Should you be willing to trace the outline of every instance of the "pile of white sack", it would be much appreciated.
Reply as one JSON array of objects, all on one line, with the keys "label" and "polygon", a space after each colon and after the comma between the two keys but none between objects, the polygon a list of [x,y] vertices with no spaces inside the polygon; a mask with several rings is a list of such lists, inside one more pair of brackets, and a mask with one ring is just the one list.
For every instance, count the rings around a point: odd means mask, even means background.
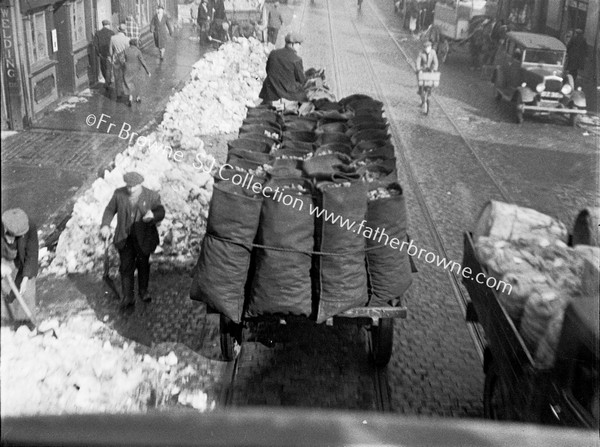
[{"label": "pile of white sack", "polygon": [[126,343],[121,347],[112,345],[108,340],[103,342],[94,334],[107,328],[93,317],[78,316],[63,324],[53,321],[42,322],[48,328],[54,328],[58,338],[54,338],[50,333],[41,334],[22,326],[15,332],[3,326],[0,339],[2,354],[1,370],[2,380],[1,404],[3,416],[34,415],[38,414],[51,415],[65,414],[142,412],[151,407],[158,407],[177,398],[179,404],[191,406],[201,411],[212,409],[215,405],[208,402],[208,396],[200,390],[188,389],[183,393],[180,386],[196,376],[197,372],[191,366],[180,363],[174,352],[157,359],[149,355],[135,353],[136,343]]},{"label": "pile of white sack", "polygon": [[[213,157],[206,153],[201,136],[228,133],[240,127],[248,106],[256,104],[262,81],[267,57],[272,46],[263,44],[254,39],[241,38],[222,46],[218,51],[208,54],[194,65],[190,80],[181,91],[170,97],[162,122],[156,132],[145,137],[116,157],[113,169],[95,182],[76,202],[70,219],[60,237],[52,261],[49,254],[40,260],[47,273],[61,274],[97,271],[102,267],[104,247],[99,235],[102,214],[115,189],[124,185],[122,177],[125,172],[134,170],[145,176],[144,186],[158,191],[166,211],[165,219],[158,226],[160,242],[154,262],[178,265],[192,262],[198,254],[200,243],[204,233],[212,191],[213,178],[202,166],[211,166]],[[180,161],[173,157],[176,150],[193,156]],[[111,256],[115,256],[115,250],[111,248]],[[116,217],[112,223],[114,230]]]},{"label": "pile of white sack", "polygon": [[[498,299],[516,325],[526,345],[540,368],[550,368],[554,363],[556,350],[560,336],[565,309],[570,302],[590,293],[597,296],[599,289],[587,285],[598,272],[597,268],[600,257],[600,248],[587,245],[567,246],[567,230],[564,224],[548,216],[531,209],[495,201],[491,201],[482,212],[474,234],[477,257],[488,268],[488,273],[512,287],[498,292]],[[596,265],[595,271],[588,271],[588,265]]]}]

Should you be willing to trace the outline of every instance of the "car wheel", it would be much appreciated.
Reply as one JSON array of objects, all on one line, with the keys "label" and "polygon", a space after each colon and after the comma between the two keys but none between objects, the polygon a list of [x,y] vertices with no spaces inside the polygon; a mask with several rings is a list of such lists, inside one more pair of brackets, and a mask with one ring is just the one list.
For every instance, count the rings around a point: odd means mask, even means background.
[{"label": "car wheel", "polygon": [[515,104],[514,109],[515,107],[515,120],[517,124],[521,124],[523,122],[524,118],[524,110],[523,108],[524,104],[520,94],[518,94],[514,102]]}]

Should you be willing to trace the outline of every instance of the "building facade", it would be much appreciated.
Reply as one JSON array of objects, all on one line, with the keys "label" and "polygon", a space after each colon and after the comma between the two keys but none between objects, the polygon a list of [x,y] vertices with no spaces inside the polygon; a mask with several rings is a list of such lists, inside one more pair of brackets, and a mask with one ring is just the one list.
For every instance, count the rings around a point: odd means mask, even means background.
[{"label": "building facade", "polygon": [[2,64],[1,79],[2,86],[1,111],[2,129],[21,129],[30,125],[44,112],[50,109],[62,97],[75,94],[97,83],[99,76],[99,62],[93,47],[93,37],[104,19],[110,19],[114,29],[131,14],[140,26],[142,45],[148,45],[152,40],[149,31],[150,22],[158,4],[163,4],[168,14],[176,19],[177,9],[177,0],[123,0],[0,0]]}]

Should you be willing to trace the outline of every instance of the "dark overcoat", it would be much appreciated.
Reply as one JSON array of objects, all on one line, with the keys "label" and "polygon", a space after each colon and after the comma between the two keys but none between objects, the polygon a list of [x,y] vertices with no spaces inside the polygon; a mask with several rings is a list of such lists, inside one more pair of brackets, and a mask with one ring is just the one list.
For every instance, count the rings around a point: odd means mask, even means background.
[{"label": "dark overcoat", "polygon": [[172,26],[170,22],[170,19],[165,12],[160,20],[159,19],[157,13],[153,17],[150,26],[150,30],[154,37],[154,41],[157,48],[161,49],[166,47],[167,38],[172,35]]},{"label": "dark overcoat", "polygon": [[96,50],[99,55],[105,58],[110,55],[111,37],[115,34],[112,30],[104,27],[97,31],[95,35],[94,42],[94,46]]},{"label": "dark overcoat", "polygon": [[102,221],[102,226],[109,226],[115,214],[117,214],[117,225],[114,237],[114,243],[117,249],[121,250],[125,246],[127,238],[130,234],[134,234],[143,253],[149,255],[154,252],[159,243],[159,238],[156,226],[165,216],[165,210],[161,203],[159,194],[157,192],[144,187],[143,188],[138,200],[137,209],[141,216],[146,214],[150,209],[154,214],[153,221],[147,222],[139,221],[132,224],[129,221],[130,218],[128,214],[129,204],[129,197],[126,186],[115,190],[113,195],[103,214]]},{"label": "dark overcoat", "polygon": [[267,59],[266,70],[267,75],[264,81],[259,97],[265,101],[275,101],[282,98],[294,101],[304,101],[306,98],[303,87],[306,80],[303,67],[303,61],[292,48],[286,47],[272,51]]}]

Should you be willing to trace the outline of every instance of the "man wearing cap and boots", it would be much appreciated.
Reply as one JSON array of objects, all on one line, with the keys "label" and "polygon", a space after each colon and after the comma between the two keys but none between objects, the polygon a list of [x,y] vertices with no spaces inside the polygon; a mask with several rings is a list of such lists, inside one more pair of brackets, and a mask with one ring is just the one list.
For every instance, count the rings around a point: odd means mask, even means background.
[{"label": "man wearing cap and boots", "polygon": [[302,102],[307,100],[306,95],[303,88],[306,81],[302,58],[297,54],[301,46],[303,39],[299,34],[293,32],[286,35],[285,40],[285,47],[272,51],[269,56],[266,65],[266,71],[267,75],[264,81],[259,97],[266,103],[276,101],[283,98],[292,101]]},{"label": "man wearing cap and boots", "polygon": [[1,257],[2,319],[7,317],[15,321],[21,321],[29,319],[19,303],[15,302],[16,298],[6,277],[11,276],[19,290],[21,295],[30,311],[35,313],[36,299],[36,278],[38,271],[38,254],[39,250],[36,224],[31,221],[23,210],[16,208],[5,211],[2,215],[1,236]]},{"label": "man wearing cap and boots", "polygon": [[100,60],[100,69],[105,81],[105,89],[109,89],[111,84],[112,72],[110,57],[111,37],[115,34],[110,28],[111,22],[108,20],[103,20],[102,23],[103,27],[97,31],[94,37],[94,48]]},{"label": "man wearing cap and boots", "polygon": [[144,179],[138,172],[129,172],[122,176],[127,186],[116,189],[103,214],[100,234],[105,241],[110,235],[110,225],[115,213],[117,217],[117,224],[113,241],[120,254],[120,272],[122,288],[122,298],[121,307],[125,308],[134,304],[134,274],[137,267],[138,274],[138,289],[140,300],[147,302],[151,300],[148,290],[150,267],[149,258],[159,244],[159,238],[156,226],[164,217],[165,210],[161,203],[159,193],[142,186]]}]

